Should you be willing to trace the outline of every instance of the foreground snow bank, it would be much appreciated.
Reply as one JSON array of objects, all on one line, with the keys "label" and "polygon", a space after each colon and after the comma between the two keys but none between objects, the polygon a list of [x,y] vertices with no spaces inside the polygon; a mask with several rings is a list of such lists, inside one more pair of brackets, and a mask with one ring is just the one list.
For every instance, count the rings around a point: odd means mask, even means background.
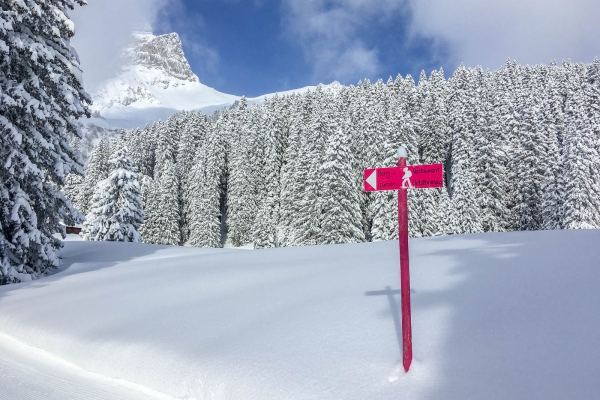
[{"label": "foreground snow bank", "polygon": [[399,289],[397,242],[389,242],[251,251],[211,250],[117,243],[69,242],[63,251],[64,271],[43,280],[0,288],[0,334],[41,350],[92,374],[129,383],[128,387],[185,399],[432,399],[586,399],[598,397],[600,367],[600,289],[600,230],[489,234],[411,240],[411,259],[414,347],[415,360],[409,374],[402,373],[398,311]]}]

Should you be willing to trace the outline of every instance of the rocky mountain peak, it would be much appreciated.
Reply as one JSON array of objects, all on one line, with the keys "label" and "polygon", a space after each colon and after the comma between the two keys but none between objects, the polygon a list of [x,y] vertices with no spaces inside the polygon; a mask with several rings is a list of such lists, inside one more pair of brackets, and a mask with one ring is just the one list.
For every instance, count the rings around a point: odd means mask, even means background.
[{"label": "rocky mountain peak", "polygon": [[133,43],[122,51],[122,61],[124,66],[138,65],[151,69],[158,70],[176,79],[192,82],[199,82],[198,78],[193,72],[185,56],[180,38],[177,33],[171,33],[158,36],[154,36],[151,32],[135,32],[133,35]]}]

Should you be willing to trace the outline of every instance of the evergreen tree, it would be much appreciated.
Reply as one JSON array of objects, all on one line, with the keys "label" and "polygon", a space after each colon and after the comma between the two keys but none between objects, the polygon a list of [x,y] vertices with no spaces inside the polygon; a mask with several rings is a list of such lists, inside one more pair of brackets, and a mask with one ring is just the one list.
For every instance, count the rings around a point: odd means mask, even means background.
[{"label": "evergreen tree", "polygon": [[114,139],[112,141],[109,149],[108,156],[109,160],[113,158],[118,154],[120,154],[124,152],[128,154],[128,157],[130,157],[128,153],[129,153],[128,146],[127,148],[128,143],[128,139],[129,135],[125,129],[121,129]]},{"label": "evergreen tree", "polygon": [[182,241],[186,242],[189,238],[190,230],[189,224],[191,215],[190,210],[192,199],[192,189],[193,181],[191,176],[191,172],[197,160],[198,153],[204,147],[208,126],[208,120],[206,116],[199,112],[194,112],[187,115],[186,122],[182,126],[181,138],[178,145],[178,155],[177,168],[181,186],[182,208],[181,207],[182,219]]},{"label": "evergreen tree", "polygon": [[285,148],[287,144],[289,132],[288,121],[289,106],[287,101],[277,96],[265,103],[264,128],[261,132],[262,141],[264,145],[264,159],[262,171],[258,171],[259,176],[264,178],[258,180],[259,190],[262,194],[262,204],[256,217],[253,230],[254,244],[255,248],[267,248],[279,246],[278,228],[280,217],[281,173]]},{"label": "evergreen tree", "polygon": [[520,199],[519,184],[519,164],[514,161],[519,158],[518,154],[519,144],[518,142],[520,125],[520,111],[518,107],[518,92],[520,68],[514,61],[508,60],[501,70],[496,73],[496,95],[498,102],[498,106],[495,113],[495,117],[499,125],[499,134],[503,135],[505,139],[502,148],[506,154],[506,158],[511,161],[506,167],[505,183],[506,185],[506,197],[507,201],[506,205],[507,213],[504,219],[504,227],[508,230],[518,230],[520,227],[519,208],[521,203]]},{"label": "evergreen tree", "polygon": [[172,245],[179,245],[181,241],[178,189],[178,179],[174,164],[170,159],[165,158],[161,171],[154,180],[150,190],[150,194],[152,198],[146,208],[145,223],[143,230],[143,239],[145,243]]},{"label": "evergreen tree", "polygon": [[126,155],[127,151],[126,147],[120,147],[118,152],[108,161],[111,171],[107,179],[99,182],[96,187],[90,212],[86,217],[86,222],[84,223],[83,236],[85,240],[100,241],[141,242],[141,236],[139,232],[144,216],[141,190],[138,180],[138,175],[131,161]]},{"label": "evergreen tree", "polygon": [[303,167],[300,162],[300,152],[306,137],[304,130],[307,124],[306,120],[312,111],[313,103],[309,100],[313,94],[308,93],[302,96],[298,95],[291,95],[291,110],[288,144],[283,154],[283,162],[281,170],[280,209],[278,233],[280,234],[279,242],[281,246],[290,246],[294,245],[294,232],[292,225],[298,211],[298,197],[302,190],[304,179],[297,179],[302,176],[298,169]]},{"label": "evergreen tree", "polygon": [[199,161],[192,169],[190,176],[193,178],[191,186],[195,195],[191,198],[190,211],[191,211],[189,224],[190,226],[189,245],[196,247],[204,247],[215,248],[222,247],[221,242],[221,224],[220,219],[221,215],[220,204],[220,190],[216,182],[210,180],[211,171],[207,165]]},{"label": "evergreen tree", "polygon": [[480,102],[481,106],[477,122],[477,134],[474,139],[473,154],[473,168],[476,183],[479,187],[479,194],[478,202],[483,230],[497,232],[506,230],[508,226],[507,222],[508,214],[507,204],[510,204],[507,198],[508,188],[507,177],[508,173],[507,169],[508,161],[505,149],[509,144],[501,125],[498,113],[500,106],[497,94],[496,77],[488,73],[483,79]]},{"label": "evergreen tree", "polygon": [[231,120],[229,140],[228,178],[227,183],[227,221],[228,239],[235,246],[240,246],[251,243],[255,216],[258,210],[255,168],[249,161],[249,157],[254,157],[254,152],[258,150],[255,145],[255,133],[250,128],[251,114],[246,99],[242,98],[237,108],[232,113],[235,123]]},{"label": "evergreen tree", "polygon": [[349,135],[332,118],[329,137],[327,141],[323,162],[319,169],[319,177],[322,182],[319,199],[322,204],[322,214],[321,221],[322,239],[318,242],[327,244],[332,243],[344,243],[363,242],[365,237],[362,225],[362,219],[359,198],[359,187],[353,174],[353,155],[351,151]]},{"label": "evergreen tree", "polygon": [[[139,128],[135,128],[126,134],[126,145],[129,151],[129,156],[134,166],[140,174],[142,173],[145,155],[143,152],[142,139],[142,132]],[[149,129],[148,124],[146,124],[144,130],[145,131]]]},{"label": "evergreen tree", "polygon": [[473,157],[473,140],[477,132],[478,97],[476,95],[476,90],[480,89],[473,72],[467,70],[461,65],[452,78],[453,96],[450,111],[450,123],[453,130],[451,169],[451,181],[450,188],[453,208],[458,218],[455,220],[456,226],[452,226],[451,230],[461,233],[472,233],[481,232],[483,229],[478,201],[480,197],[480,192],[475,180],[475,170],[472,163]]},{"label": "evergreen tree", "polygon": [[154,169],[154,177],[148,191],[151,197],[145,208],[145,223],[143,229],[143,238],[145,243],[173,245],[179,245],[182,239],[181,230],[182,221],[181,214],[181,206],[180,185],[177,167],[175,163],[176,158],[178,118],[184,117],[185,113],[170,118],[164,123],[154,125],[153,130],[156,135],[156,153]]},{"label": "evergreen tree", "polygon": [[583,66],[576,68],[576,75],[572,78],[580,81],[579,89],[573,92],[567,103],[567,126],[565,140],[565,154],[566,196],[562,213],[562,226],[566,229],[589,229],[600,228],[600,146],[597,141],[600,136],[600,61],[595,60],[587,69]]},{"label": "evergreen tree", "polygon": [[165,123],[154,124],[154,133],[156,136],[156,149],[154,177],[163,170],[166,160],[170,160],[174,164],[176,163],[178,127],[177,118],[174,116],[170,116]]},{"label": "evergreen tree", "polygon": [[142,200],[146,210],[149,203],[153,196],[152,193],[153,179],[146,175],[142,174],[138,174],[141,191],[142,195]]},{"label": "evergreen tree", "polygon": [[[78,203],[80,198],[81,185],[83,182],[83,177],[80,173],[75,172],[68,174],[65,178],[65,183],[63,187],[62,186],[62,191],[65,196],[71,203],[74,208],[79,209]],[[70,143],[71,148],[78,152],[79,152],[80,142],[80,137],[74,137]]]},{"label": "evergreen tree", "polygon": [[222,178],[224,166],[223,149],[223,143],[216,130],[212,130],[207,133],[205,144],[201,150],[197,161],[190,174],[190,192],[189,221],[190,232],[188,244],[197,247],[221,247],[222,215],[221,210]]},{"label": "evergreen tree", "polygon": [[141,148],[143,156],[142,155],[143,161],[140,172],[150,177],[154,177],[154,171],[156,160],[156,153],[157,141],[154,127],[148,127],[147,125],[141,133],[142,140],[141,141]]},{"label": "evergreen tree", "polygon": [[565,122],[565,107],[564,100],[566,96],[565,84],[566,78],[565,69],[551,63],[549,72],[547,89],[544,98],[544,109],[546,125],[548,131],[544,147],[549,161],[549,165],[545,173],[545,179],[542,188],[542,217],[543,223],[542,228],[549,230],[560,229],[562,220],[561,213],[561,205],[565,197],[564,189],[565,185],[564,178],[561,173],[564,167],[564,158],[562,142],[564,138]]},{"label": "evergreen tree", "polygon": [[545,172],[549,166],[545,157],[544,144],[546,134],[541,111],[543,109],[541,105],[543,84],[539,75],[534,68],[526,66],[522,71],[518,88],[517,105],[520,112],[516,157],[518,189],[520,202],[518,206],[519,230],[536,230],[541,228],[542,222],[542,187],[545,177]]},{"label": "evergreen tree", "polygon": [[71,202],[72,206],[79,210],[80,206],[79,204],[81,187],[83,183],[83,176],[78,174],[73,173],[68,175],[65,179],[65,184],[62,189],[62,191],[67,199]]},{"label": "evergreen tree", "polygon": [[92,101],[83,90],[78,56],[69,43],[75,32],[67,13],[77,4],[84,5],[84,0],[49,0],[43,1],[23,0],[19,1],[2,1],[0,7],[0,90],[2,97],[0,104],[0,213],[0,285],[38,277],[59,264],[57,252],[62,243],[52,235],[56,232],[65,234],[60,222],[72,224],[81,217],[58,188],[65,186],[65,177],[71,173],[83,173],[79,154],[68,145],[69,138],[81,136],[75,120],[89,113],[87,106]]},{"label": "evergreen tree", "polygon": [[98,182],[107,178],[109,173],[109,159],[110,151],[108,143],[104,138],[93,149],[89,159],[87,165],[79,196],[76,202],[80,211],[86,215],[90,210],[93,195],[97,186]]},{"label": "evergreen tree", "polygon": [[303,137],[301,139],[293,179],[297,182],[296,187],[297,210],[291,221],[291,244],[296,246],[303,245],[314,245],[321,244],[324,238],[321,223],[323,211],[323,205],[320,201],[320,168],[323,161],[326,138],[330,135],[333,121],[332,110],[326,105],[332,101],[329,93],[325,93],[320,85],[307,100],[306,118],[308,122],[304,127]]}]

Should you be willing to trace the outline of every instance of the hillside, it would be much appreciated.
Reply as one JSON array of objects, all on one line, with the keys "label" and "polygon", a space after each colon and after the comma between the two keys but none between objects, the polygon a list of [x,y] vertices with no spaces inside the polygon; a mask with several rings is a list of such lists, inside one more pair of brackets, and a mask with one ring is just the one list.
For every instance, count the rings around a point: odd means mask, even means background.
[{"label": "hillside", "polygon": [[[397,241],[388,242],[256,250],[201,249],[118,243],[70,242],[64,248],[62,272],[42,280],[0,288],[0,392],[15,400],[42,397],[46,399],[117,398],[254,399],[396,399],[461,400],[469,398],[502,399],[589,399],[597,397],[600,348],[599,326],[600,272],[598,265],[600,230],[499,233],[411,239],[412,304],[415,360],[409,374],[402,373],[397,313],[399,283]],[[16,377],[28,385],[14,385]]]}]

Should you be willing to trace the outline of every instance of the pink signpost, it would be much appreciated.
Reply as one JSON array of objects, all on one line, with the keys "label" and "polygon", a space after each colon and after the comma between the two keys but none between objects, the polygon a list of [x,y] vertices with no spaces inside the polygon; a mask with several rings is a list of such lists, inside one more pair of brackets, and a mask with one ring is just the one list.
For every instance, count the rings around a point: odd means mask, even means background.
[{"label": "pink signpost", "polygon": [[398,149],[398,167],[371,169],[364,170],[364,190],[368,192],[394,190],[398,190],[398,210],[400,265],[403,351],[403,366],[407,373],[412,361],[412,339],[410,293],[409,257],[408,240],[408,214],[407,189],[443,188],[443,164],[437,164],[406,166],[407,151],[403,146]]}]

